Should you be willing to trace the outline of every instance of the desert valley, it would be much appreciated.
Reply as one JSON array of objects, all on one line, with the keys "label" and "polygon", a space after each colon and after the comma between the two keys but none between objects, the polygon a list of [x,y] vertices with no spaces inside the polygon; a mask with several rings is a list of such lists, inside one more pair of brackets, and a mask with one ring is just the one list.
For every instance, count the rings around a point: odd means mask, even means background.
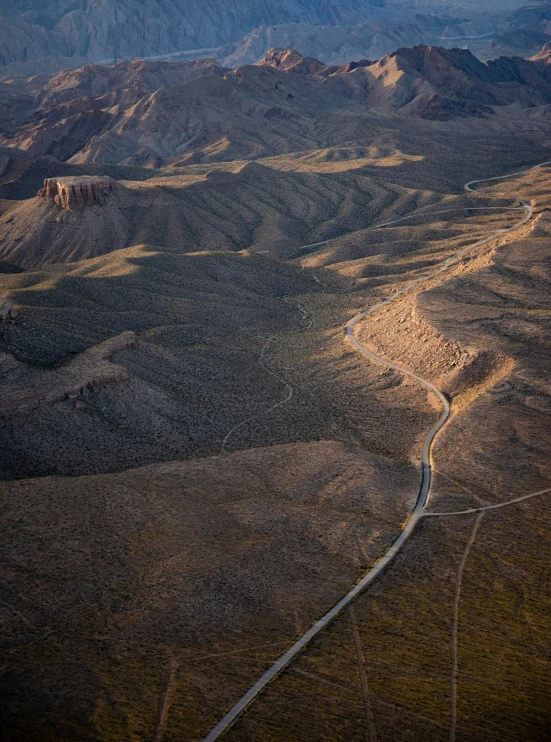
[{"label": "desert valley", "polygon": [[[129,2],[29,0],[24,7],[6,0],[0,20],[14,37],[0,48],[0,433],[2,683],[0,724],[5,742],[215,742],[442,742],[542,741],[551,738],[551,623],[551,373],[551,5],[489,2],[484,13],[469,1],[406,2],[269,3],[262,9],[208,2],[208,14],[183,0],[131,15]],[[366,49],[381,53],[369,59],[351,55]]]}]

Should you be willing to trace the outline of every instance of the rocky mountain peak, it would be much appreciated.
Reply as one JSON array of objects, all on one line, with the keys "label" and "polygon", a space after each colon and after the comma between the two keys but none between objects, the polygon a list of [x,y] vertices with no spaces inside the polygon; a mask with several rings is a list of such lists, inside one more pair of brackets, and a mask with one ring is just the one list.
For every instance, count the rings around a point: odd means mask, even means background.
[{"label": "rocky mountain peak", "polygon": [[400,48],[390,56],[395,57],[398,61],[406,64],[429,79],[435,75],[441,76],[443,72],[452,70],[466,73],[471,77],[485,80],[489,78],[487,66],[479,60],[467,49],[447,49],[443,47],[419,45],[411,48]]},{"label": "rocky mountain peak", "polygon": [[326,69],[326,65],[316,59],[309,57],[304,57],[294,49],[274,48],[270,48],[257,64],[259,66],[268,66],[285,71],[301,71],[299,72],[314,74],[322,70]]}]

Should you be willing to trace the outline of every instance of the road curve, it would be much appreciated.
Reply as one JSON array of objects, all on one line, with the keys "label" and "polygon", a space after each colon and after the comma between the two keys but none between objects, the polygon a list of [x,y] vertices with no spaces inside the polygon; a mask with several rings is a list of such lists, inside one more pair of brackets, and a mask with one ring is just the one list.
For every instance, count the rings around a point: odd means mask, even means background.
[{"label": "road curve", "polygon": [[[354,337],[354,329],[362,319],[383,306],[389,304],[413,286],[431,279],[439,275],[467,253],[489,242],[505,232],[520,227],[533,217],[533,207],[525,201],[519,201],[520,205],[517,209],[525,212],[524,218],[508,229],[500,229],[489,236],[460,250],[445,261],[439,268],[407,284],[395,292],[390,297],[359,313],[351,319],[346,327],[346,337],[360,353],[376,363],[385,367],[396,371],[418,382],[437,397],[442,407],[442,414],[425,438],[422,453],[420,490],[416,503],[403,531],[385,554],[365,576],[332,608],[303,634],[282,656],[278,658],[234,705],[204,738],[202,742],[214,742],[224,734],[240,715],[256,698],[306,647],[313,638],[330,624],[370,584],[380,575],[400,550],[413,531],[421,517],[428,498],[432,478],[431,457],[431,448],[436,436],[448,420],[450,413],[449,402],[440,390],[430,382],[395,364],[391,363],[369,351]],[[551,163],[545,162],[527,170],[498,178],[486,179],[490,181],[521,175]],[[465,191],[476,192],[471,186],[487,180],[477,180],[465,185]],[[331,241],[327,241],[304,247],[313,247]]]}]

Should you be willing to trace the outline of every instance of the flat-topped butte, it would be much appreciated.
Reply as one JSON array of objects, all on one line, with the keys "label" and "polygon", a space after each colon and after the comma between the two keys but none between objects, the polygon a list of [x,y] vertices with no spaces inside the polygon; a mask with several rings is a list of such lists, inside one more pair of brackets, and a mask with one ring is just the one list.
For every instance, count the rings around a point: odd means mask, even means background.
[{"label": "flat-topped butte", "polygon": [[50,199],[58,206],[66,210],[80,209],[94,205],[104,205],[109,195],[117,189],[118,185],[116,181],[108,176],[75,176],[60,178],[45,178],[44,187],[38,191],[38,196]]}]

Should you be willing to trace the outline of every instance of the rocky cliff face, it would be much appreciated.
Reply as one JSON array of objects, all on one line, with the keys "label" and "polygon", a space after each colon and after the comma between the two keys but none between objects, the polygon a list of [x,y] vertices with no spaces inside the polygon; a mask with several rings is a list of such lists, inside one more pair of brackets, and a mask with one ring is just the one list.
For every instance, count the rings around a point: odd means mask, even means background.
[{"label": "rocky cliff face", "polygon": [[127,244],[130,226],[124,210],[137,206],[133,193],[108,176],[87,176],[79,175],[71,177],[61,176],[45,178],[44,184],[35,197],[20,201],[12,201],[0,221],[0,274],[41,264],[82,260],[123,248]]},{"label": "rocky cliff face", "polygon": [[107,176],[77,176],[79,177],[53,178],[45,179],[43,188],[38,192],[38,196],[48,199],[67,211],[84,208],[88,206],[105,204],[110,194],[117,189],[117,182]]}]

